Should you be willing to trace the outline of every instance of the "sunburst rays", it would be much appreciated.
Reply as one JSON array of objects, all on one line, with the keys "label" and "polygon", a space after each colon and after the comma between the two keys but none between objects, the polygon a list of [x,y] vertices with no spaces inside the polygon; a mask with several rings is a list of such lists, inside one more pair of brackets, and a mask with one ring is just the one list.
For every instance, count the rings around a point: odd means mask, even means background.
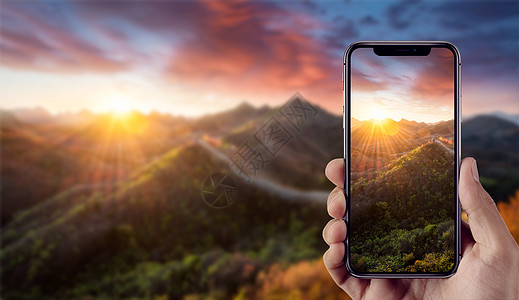
[{"label": "sunburst rays", "polygon": [[372,119],[365,122],[353,130],[351,137],[352,155],[351,159],[352,169],[352,175],[354,180],[361,176],[368,180],[374,176],[374,171],[383,167],[398,155],[404,149],[410,148],[411,144],[408,139],[408,135],[399,123],[390,119]]}]

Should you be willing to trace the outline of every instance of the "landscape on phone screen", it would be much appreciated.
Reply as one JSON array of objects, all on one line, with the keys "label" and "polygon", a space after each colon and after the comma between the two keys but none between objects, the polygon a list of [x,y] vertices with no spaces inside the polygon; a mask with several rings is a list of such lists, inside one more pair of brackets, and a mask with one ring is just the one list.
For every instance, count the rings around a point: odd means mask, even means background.
[{"label": "landscape on phone screen", "polygon": [[401,273],[448,272],[453,268],[455,260],[455,186],[454,83],[454,54],[446,48],[433,48],[428,56],[377,56],[370,47],[354,50],[351,60],[351,143],[350,160],[351,164],[350,193],[351,220],[350,225],[350,257],[353,270],[360,273],[375,273],[384,272]]}]

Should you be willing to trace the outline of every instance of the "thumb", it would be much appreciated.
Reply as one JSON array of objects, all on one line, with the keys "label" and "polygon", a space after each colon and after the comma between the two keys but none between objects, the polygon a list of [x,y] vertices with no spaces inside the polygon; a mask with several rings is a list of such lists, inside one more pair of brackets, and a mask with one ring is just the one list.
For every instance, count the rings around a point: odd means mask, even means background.
[{"label": "thumb", "polygon": [[482,244],[493,248],[507,243],[510,238],[510,234],[494,202],[488,193],[484,189],[479,181],[479,176],[476,161],[472,158],[465,158],[462,162],[460,172],[459,194],[461,205],[464,210],[467,214],[471,231],[475,241]]}]

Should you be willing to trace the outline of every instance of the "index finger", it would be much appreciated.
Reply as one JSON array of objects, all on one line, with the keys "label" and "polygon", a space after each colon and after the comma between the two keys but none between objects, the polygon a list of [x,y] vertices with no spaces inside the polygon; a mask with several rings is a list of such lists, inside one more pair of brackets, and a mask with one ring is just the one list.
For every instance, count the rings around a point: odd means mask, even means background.
[{"label": "index finger", "polygon": [[325,174],[328,179],[338,187],[340,188],[344,188],[344,159],[340,158],[336,158],[336,159],[331,160],[327,165],[325,169]]}]

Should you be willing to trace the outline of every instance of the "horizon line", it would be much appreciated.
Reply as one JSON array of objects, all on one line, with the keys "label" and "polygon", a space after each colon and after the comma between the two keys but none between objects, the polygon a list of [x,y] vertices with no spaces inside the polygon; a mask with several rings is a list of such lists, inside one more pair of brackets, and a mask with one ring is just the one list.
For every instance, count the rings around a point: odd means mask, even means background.
[{"label": "horizon line", "polygon": [[[264,107],[271,108],[279,108],[292,99],[298,94],[304,100],[330,114],[340,117],[342,117],[342,104],[338,107],[337,112],[328,110],[317,103],[310,101],[298,93],[291,97],[283,103],[278,105],[270,105],[265,103],[261,105],[255,105],[245,99],[229,109],[220,110],[213,112],[196,115],[192,115],[179,113],[176,114],[169,111],[162,111],[158,109],[152,109],[145,111],[138,109],[130,109],[125,113],[140,113],[144,115],[149,115],[153,113],[163,114],[178,117],[197,118],[229,111],[236,109],[244,105],[249,105],[255,109],[259,109]],[[58,117],[62,115],[76,115],[84,112],[96,115],[116,114],[117,112],[109,110],[97,111],[86,108],[80,108],[76,110],[62,110],[54,112],[41,105],[34,106],[24,106],[9,108],[7,108],[0,106],[0,111],[14,112],[18,110],[35,110],[42,109],[52,117]],[[495,110],[490,112],[467,114],[469,115],[462,114],[462,119],[486,115],[496,116],[496,114],[502,114],[513,117],[519,117],[519,112],[515,113],[510,113],[500,110]],[[420,123],[429,123],[427,122],[401,118],[400,120],[414,121]],[[367,121],[374,120],[374,118],[360,120],[360,118],[350,117],[359,121]],[[435,122],[448,121],[448,120],[439,120]],[[394,119],[386,118],[395,121]],[[455,118],[449,119],[452,120]]]},{"label": "horizon line", "polygon": [[350,118],[361,122],[376,121],[384,121],[389,120],[397,122],[399,122],[403,120],[410,122],[415,122],[420,123],[431,124],[441,122],[450,121],[455,119],[453,118],[445,120],[440,120],[432,122],[428,122],[415,120],[403,118],[403,117],[398,120],[398,121],[394,119],[388,117],[384,119],[378,119],[374,118],[366,119],[363,120],[353,117]]}]

